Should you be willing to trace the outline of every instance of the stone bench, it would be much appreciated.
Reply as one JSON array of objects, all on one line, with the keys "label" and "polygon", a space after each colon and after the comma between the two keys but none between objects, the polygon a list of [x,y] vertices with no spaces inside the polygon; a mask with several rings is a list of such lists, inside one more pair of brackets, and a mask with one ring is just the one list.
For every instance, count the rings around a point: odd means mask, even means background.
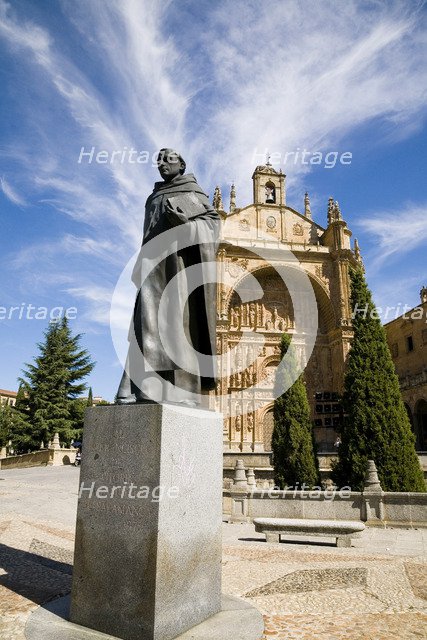
[{"label": "stone bench", "polygon": [[253,521],[257,532],[266,534],[266,542],[279,543],[281,534],[289,536],[332,536],[336,538],[336,547],[351,547],[351,539],[358,537],[365,528],[364,522],[354,521],[316,520],[304,519],[257,518],[256,518]]}]

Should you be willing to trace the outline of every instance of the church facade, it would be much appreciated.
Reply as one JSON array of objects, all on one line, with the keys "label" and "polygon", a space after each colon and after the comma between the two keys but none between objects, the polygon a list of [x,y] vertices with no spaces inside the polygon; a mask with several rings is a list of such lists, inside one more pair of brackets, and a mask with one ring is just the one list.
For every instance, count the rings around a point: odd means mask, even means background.
[{"label": "church facade", "polygon": [[[285,279],[277,271],[282,267],[289,269],[287,257],[291,251],[308,279],[314,293],[317,310],[315,344],[303,371],[314,425],[314,431],[319,453],[333,451],[342,417],[340,399],[343,389],[345,364],[352,338],[349,275],[349,265],[362,264],[357,242],[351,247],[351,233],[341,213],[338,203],[329,198],[326,225],[322,226],[312,219],[309,197],[306,193],[302,212],[288,205],[286,197],[286,176],[268,163],[256,168],[253,174],[253,203],[237,209],[235,189],[231,187],[229,212],[225,212],[219,187],[215,191],[213,203],[223,218],[221,246],[218,253],[217,352],[222,356],[220,378],[216,392],[216,408],[224,413],[224,468],[231,470],[237,458],[244,458],[246,466],[265,470],[265,478],[271,466],[270,454],[273,425],[274,386],[276,369],[280,361],[280,342],[283,332],[292,335],[297,350],[300,345],[303,354],[304,335],[299,334],[295,321],[294,305]],[[261,287],[262,294],[255,299],[247,294],[255,288]]]}]

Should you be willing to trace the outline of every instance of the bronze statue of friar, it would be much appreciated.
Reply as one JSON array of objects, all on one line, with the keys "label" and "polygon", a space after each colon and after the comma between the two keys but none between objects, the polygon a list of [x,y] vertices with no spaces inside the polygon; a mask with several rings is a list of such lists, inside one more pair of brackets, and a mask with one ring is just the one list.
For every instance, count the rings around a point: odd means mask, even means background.
[{"label": "bronze statue of friar", "polygon": [[[149,402],[169,402],[192,406],[200,404],[201,394],[216,387],[216,278],[215,261],[219,238],[220,217],[192,174],[185,174],[186,164],[180,154],[171,149],[161,149],[158,155],[157,164],[162,181],[155,183],[153,192],[146,201],[142,247],[131,278],[138,289],[129,335],[129,350],[125,368],[116,397],[117,404],[127,404]],[[159,253],[162,259],[155,260]],[[166,249],[167,256],[161,256]]]}]

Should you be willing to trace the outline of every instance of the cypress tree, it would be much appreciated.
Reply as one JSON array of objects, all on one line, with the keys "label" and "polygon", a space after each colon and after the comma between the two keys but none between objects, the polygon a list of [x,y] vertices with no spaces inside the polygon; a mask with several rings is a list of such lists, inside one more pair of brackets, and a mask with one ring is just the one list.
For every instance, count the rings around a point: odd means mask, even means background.
[{"label": "cypress tree", "polygon": [[362,491],[368,459],[374,459],[382,487],[385,491],[402,492],[410,491],[421,492],[426,489],[423,475],[415,449],[415,438],[400,394],[399,383],[387,342],[384,328],[381,323],[365,280],[361,267],[350,269],[351,297],[354,337],[349,355],[344,384],[343,405],[345,417],[338,454],[338,461],[333,470],[332,477],[338,486],[350,485],[353,491]]},{"label": "cypress tree", "polygon": [[81,335],[73,336],[65,317],[59,321],[51,322],[44,335],[44,342],[38,344],[39,354],[35,359],[33,364],[27,364],[27,369],[23,372],[24,376],[20,379],[26,394],[28,410],[28,416],[33,432],[34,442],[47,441],[53,437],[54,433],[58,431],[61,442],[68,443],[73,436],[74,426],[73,422],[74,414],[72,402],[85,391],[86,387],[82,380],[93,370],[94,364],[86,350],[80,348]]},{"label": "cypress tree", "polygon": [[281,359],[289,350],[287,367],[279,366],[276,375],[276,389],[288,388],[285,392],[276,399],[274,405],[274,426],[272,438],[273,464],[275,470],[276,484],[281,487],[301,485],[305,483],[307,489],[319,484],[319,473],[317,457],[315,451],[313,432],[306,390],[302,375],[290,386],[292,378],[294,378],[297,365],[297,360],[293,349],[290,345],[292,339],[285,333],[281,341]]}]

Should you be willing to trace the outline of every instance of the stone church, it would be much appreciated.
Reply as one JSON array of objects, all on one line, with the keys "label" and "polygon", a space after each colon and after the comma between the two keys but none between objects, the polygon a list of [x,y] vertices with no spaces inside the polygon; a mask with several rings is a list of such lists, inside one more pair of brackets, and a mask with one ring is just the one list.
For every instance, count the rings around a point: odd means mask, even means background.
[{"label": "stone church", "polygon": [[[276,270],[282,263],[286,248],[297,258],[308,278],[314,292],[318,316],[314,348],[305,367],[304,376],[314,424],[314,430],[319,452],[333,452],[337,434],[336,430],[342,420],[340,398],[343,388],[345,363],[352,337],[348,265],[362,264],[357,240],[351,249],[351,233],[341,213],[338,203],[330,198],[327,207],[327,223],[325,228],[313,220],[307,192],[302,213],[289,205],[286,196],[286,176],[267,161],[266,165],[258,166],[253,173],[253,203],[241,208],[236,207],[235,186],[231,187],[229,212],[225,211],[220,190],[216,187],[213,203],[223,219],[221,244],[218,255],[217,352],[223,355],[217,392],[216,408],[227,416],[224,423],[224,472],[231,471],[237,458],[244,458],[245,466],[257,469],[257,477],[271,477],[271,440],[273,428],[273,391],[276,368],[280,360],[280,340],[283,333],[294,334],[295,343],[305,339],[296,333],[293,306],[288,288]],[[263,296],[256,300],[244,302],[245,281],[254,278],[262,288]],[[233,374],[233,364],[241,371]],[[255,351],[260,340],[264,347]]]}]

